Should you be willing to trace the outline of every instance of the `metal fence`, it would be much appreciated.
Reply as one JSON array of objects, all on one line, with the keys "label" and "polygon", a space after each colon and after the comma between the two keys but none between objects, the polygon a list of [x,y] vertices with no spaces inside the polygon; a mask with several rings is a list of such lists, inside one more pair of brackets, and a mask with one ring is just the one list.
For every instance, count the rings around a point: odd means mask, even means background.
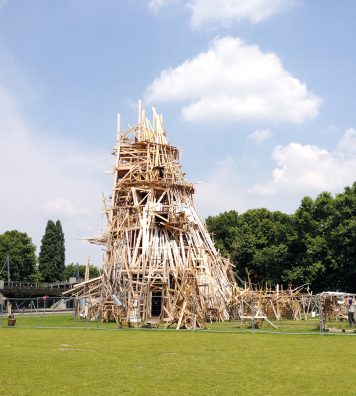
[{"label": "metal fence", "polygon": [[[192,318],[192,327],[188,330],[224,332],[262,332],[286,334],[335,334],[356,335],[355,327],[351,326],[348,321],[348,314],[344,296],[331,296],[315,295],[310,297],[302,296],[295,300],[291,306],[278,307],[278,314],[275,308],[266,304],[262,310],[257,301],[249,301],[231,310],[231,319],[223,322],[206,321],[206,329],[199,329],[194,325],[196,321]],[[82,328],[113,329],[133,327],[140,329],[149,328],[162,329],[166,328],[166,323],[160,320],[158,308],[153,305],[152,310],[153,317],[145,321],[137,321],[133,324],[128,323],[108,322],[100,315],[94,320],[85,319],[85,301],[77,298],[45,297],[35,298],[16,298],[0,299],[0,326],[5,327],[34,328]],[[9,318],[8,303],[11,304],[13,317]],[[177,324],[173,323],[168,329],[175,329]],[[157,306],[161,306],[157,300],[155,295],[155,302]]]}]

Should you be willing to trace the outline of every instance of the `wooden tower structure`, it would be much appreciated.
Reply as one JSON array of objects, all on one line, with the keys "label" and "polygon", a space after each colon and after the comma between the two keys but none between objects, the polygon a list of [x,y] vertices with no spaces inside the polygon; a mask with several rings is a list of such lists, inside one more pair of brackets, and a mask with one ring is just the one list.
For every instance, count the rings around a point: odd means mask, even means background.
[{"label": "wooden tower structure", "polygon": [[120,115],[118,115],[117,140],[113,152],[115,159],[113,188],[111,197],[105,200],[105,209],[108,224],[106,233],[99,238],[89,240],[104,245],[105,255],[102,276],[82,283],[71,290],[71,294],[86,299],[86,315],[90,318],[114,319],[131,323],[137,323],[149,320],[154,316],[165,322],[167,327],[175,322],[177,328],[203,327],[205,320],[225,320],[229,318],[230,307],[237,287],[233,275],[230,262],[222,257],[216,249],[204,223],[200,219],[193,205],[194,185],[186,181],[179,162],[179,150],[168,142],[162,118],[154,109],[152,123],[146,117],[145,112],[139,103],[138,123],[123,133],[120,128]]}]

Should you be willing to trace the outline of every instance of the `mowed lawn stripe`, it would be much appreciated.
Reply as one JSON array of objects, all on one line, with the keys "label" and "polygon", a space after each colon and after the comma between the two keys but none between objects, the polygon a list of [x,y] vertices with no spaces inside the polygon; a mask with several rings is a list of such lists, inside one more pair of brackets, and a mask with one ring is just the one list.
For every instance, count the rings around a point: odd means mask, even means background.
[{"label": "mowed lawn stripe", "polygon": [[161,395],[165,394],[186,395],[309,395],[321,393],[327,395],[355,395],[356,371],[353,364],[356,360],[356,337],[255,334],[212,333],[208,332],[139,331],[132,330],[100,331],[80,329],[39,329],[1,328],[0,333],[1,395],[102,395],[135,394]]}]

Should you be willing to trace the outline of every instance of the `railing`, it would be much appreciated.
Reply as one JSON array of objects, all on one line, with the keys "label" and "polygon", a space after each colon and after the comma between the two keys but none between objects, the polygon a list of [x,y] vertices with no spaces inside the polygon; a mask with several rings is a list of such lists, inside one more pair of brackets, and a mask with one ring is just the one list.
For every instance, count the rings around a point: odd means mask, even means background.
[{"label": "railing", "polygon": [[47,289],[67,289],[73,286],[73,284],[68,281],[59,281],[50,283],[40,282],[17,281],[0,281],[0,290],[19,289],[24,290]]}]

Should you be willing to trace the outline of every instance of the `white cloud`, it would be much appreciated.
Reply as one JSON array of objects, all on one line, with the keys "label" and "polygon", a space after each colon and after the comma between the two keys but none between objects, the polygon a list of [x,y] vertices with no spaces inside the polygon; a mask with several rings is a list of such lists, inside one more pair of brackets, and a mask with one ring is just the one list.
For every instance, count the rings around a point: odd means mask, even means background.
[{"label": "white cloud", "polygon": [[[79,147],[72,142],[62,139],[52,139],[47,136],[34,133],[19,111],[16,100],[0,85],[0,179],[2,183],[0,213],[0,233],[7,230],[16,229],[28,233],[33,239],[38,249],[48,219],[56,220],[60,219],[65,233],[67,257],[67,262],[84,260],[89,254],[93,259],[94,264],[101,264],[101,248],[79,241],[80,238],[98,235],[102,224],[101,213],[102,191],[110,191],[111,179],[104,174],[106,166],[110,161],[106,153],[98,150],[90,150]],[[101,168],[99,171],[98,160],[101,156]]]},{"label": "white cloud", "polygon": [[[257,163],[248,158],[238,158],[228,157],[214,164],[208,173],[203,184],[197,186],[196,203],[200,214],[204,217],[217,214],[227,210],[235,209],[240,213],[252,208],[265,207],[271,210],[280,210],[292,214],[298,207],[303,196],[307,195],[315,197],[323,191],[334,193],[341,192],[345,186],[351,185],[356,179],[356,152],[346,154],[340,150],[340,143],[336,151],[329,151],[314,145],[304,145],[297,143],[290,143],[284,146],[277,146],[273,151],[272,159],[277,162],[270,180],[265,162]],[[349,128],[339,142],[345,141],[351,134]],[[263,180],[256,184],[258,179]]]},{"label": "white cloud", "polygon": [[73,217],[87,215],[90,213],[89,209],[76,205],[68,199],[64,197],[54,197],[44,203],[43,208],[49,216],[56,216]]},{"label": "white cloud", "polygon": [[[272,157],[277,163],[272,173],[272,179],[265,183],[256,184],[251,191],[262,195],[266,194],[291,193],[299,192],[306,194],[311,194],[315,192],[328,191],[334,192],[354,182],[356,177],[356,155],[347,155],[340,151],[329,151],[314,145],[304,145],[297,143],[290,143],[285,146],[278,146],[274,149]],[[348,133],[347,131],[341,141],[343,141]]]},{"label": "white cloud", "polygon": [[263,129],[261,130],[257,130],[251,133],[247,136],[247,140],[250,140],[258,144],[268,140],[271,135],[271,133],[269,129]]},{"label": "white cloud", "polygon": [[340,142],[339,141],[338,149],[346,153],[356,153],[356,129],[354,128],[350,128],[346,130],[346,131]]},{"label": "white cloud", "polygon": [[227,210],[234,209],[240,211],[246,211],[251,203],[245,193],[246,190],[241,188],[241,175],[238,168],[243,167],[246,169],[246,164],[243,164],[243,160],[237,161],[231,157],[227,157],[215,164],[213,169],[205,181],[200,184],[196,185],[196,194],[195,201],[199,214],[204,217],[217,214]]},{"label": "white cloud", "polygon": [[178,0],[149,0],[148,3],[149,8],[155,12],[159,10],[161,8],[168,5],[180,1]]},{"label": "white cloud", "polygon": [[179,4],[185,8],[190,14],[190,23],[193,29],[198,29],[205,27],[213,28],[222,27],[227,27],[245,20],[254,24],[261,22],[281,12],[298,4],[300,0],[189,0],[148,0],[148,7],[155,12],[164,7],[173,4]]},{"label": "white cloud", "polygon": [[155,79],[147,88],[147,101],[152,102],[171,102],[175,101],[186,103],[182,110],[183,117],[188,121],[197,122],[247,120],[301,123],[306,120],[316,117],[321,103],[321,99],[309,91],[305,84],[301,82],[284,69],[277,55],[270,53],[263,53],[257,45],[248,45],[238,38],[225,37],[214,40],[209,50],[198,55],[194,58],[187,60],[176,68],[163,70],[159,78]]},{"label": "white cloud", "polygon": [[229,26],[235,22],[246,20],[252,23],[257,23],[267,19],[293,5],[296,2],[289,0],[193,0],[187,3],[191,13],[191,25],[195,28],[200,28],[204,26]]},{"label": "white cloud", "polygon": [[275,196],[267,196],[254,193],[251,188],[255,180],[259,178],[262,170],[261,166],[249,157],[234,158],[229,156],[213,164],[207,175],[202,183],[196,186],[196,195],[194,201],[199,213],[203,218],[230,210],[236,210],[240,213],[244,212],[249,209],[265,207],[271,210],[281,210],[287,212],[293,212],[299,204],[300,196],[297,194],[287,200],[283,194]]}]

